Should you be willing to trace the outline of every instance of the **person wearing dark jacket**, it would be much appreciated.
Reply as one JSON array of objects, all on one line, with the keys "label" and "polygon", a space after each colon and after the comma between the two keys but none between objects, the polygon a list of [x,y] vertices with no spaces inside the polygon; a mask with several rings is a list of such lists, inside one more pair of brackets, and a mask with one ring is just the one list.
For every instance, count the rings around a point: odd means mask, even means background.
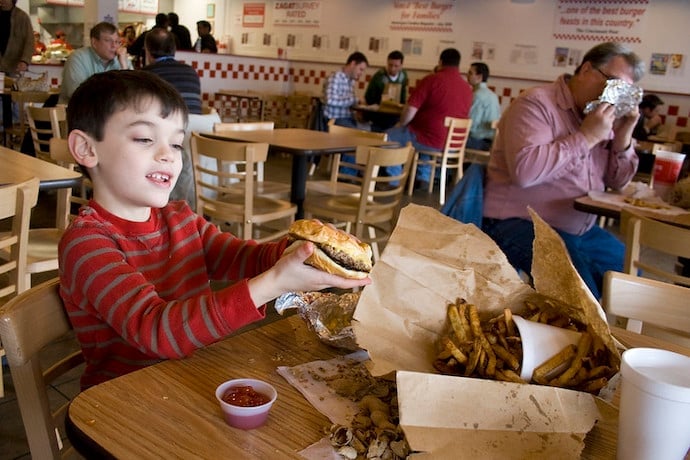
[{"label": "person wearing dark jacket", "polygon": [[[127,53],[135,58],[135,68],[142,68],[147,64],[145,56],[144,43],[145,45],[145,38],[149,31],[143,32],[138,36],[133,45],[129,46],[127,49]],[[155,25],[151,30],[156,28],[162,28],[167,30],[168,24],[168,16],[164,13],[158,13],[155,18]]]},{"label": "person wearing dark jacket", "polygon": [[175,12],[170,12],[168,15],[168,21],[170,28],[170,32],[174,35],[175,39],[175,44],[177,49],[186,51],[193,50],[191,39],[191,35],[189,29],[183,25],[179,24],[179,17]]},{"label": "person wearing dark jacket", "polygon": [[212,26],[207,20],[201,20],[197,22],[197,29],[199,37],[196,42],[194,47],[197,52],[206,53],[216,53],[218,52],[215,38],[212,36],[211,31]]}]

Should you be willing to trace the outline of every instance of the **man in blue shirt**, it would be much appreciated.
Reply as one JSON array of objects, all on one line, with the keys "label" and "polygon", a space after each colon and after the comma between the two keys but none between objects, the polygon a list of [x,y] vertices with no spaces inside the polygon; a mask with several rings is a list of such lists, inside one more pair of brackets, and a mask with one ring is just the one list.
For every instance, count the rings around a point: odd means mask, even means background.
[{"label": "man in blue shirt", "polygon": [[95,25],[90,32],[90,38],[91,46],[83,47],[72,52],[66,61],[63,69],[59,102],[67,104],[71,96],[80,84],[94,74],[112,70],[131,69],[132,65],[127,57],[127,50],[122,44],[117,29],[112,23],[102,22]]},{"label": "man in blue shirt", "polygon": [[467,75],[467,80],[473,88],[473,100],[470,112],[470,117],[472,120],[472,124],[467,142],[467,148],[483,150],[490,150],[495,134],[495,130],[491,127],[492,123],[500,118],[500,105],[497,95],[487,87],[487,82],[489,75],[489,68],[485,63],[479,62],[474,62],[471,65]]}]

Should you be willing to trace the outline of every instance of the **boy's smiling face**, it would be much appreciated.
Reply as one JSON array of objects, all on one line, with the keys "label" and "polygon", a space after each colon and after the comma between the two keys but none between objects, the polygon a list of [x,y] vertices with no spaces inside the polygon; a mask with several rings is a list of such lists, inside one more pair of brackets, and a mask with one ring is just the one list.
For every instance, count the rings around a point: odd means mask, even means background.
[{"label": "boy's smiling face", "polygon": [[164,207],[182,169],[183,117],[181,113],[173,112],[166,118],[161,117],[160,102],[152,99],[116,112],[106,121],[103,140],[98,141],[83,132],[79,132],[89,144],[86,158],[80,154],[80,147],[76,148],[75,158],[82,158],[81,164],[89,168],[89,172],[94,183],[94,199],[103,207],[118,217],[132,221],[144,221],[148,219],[151,207]]}]

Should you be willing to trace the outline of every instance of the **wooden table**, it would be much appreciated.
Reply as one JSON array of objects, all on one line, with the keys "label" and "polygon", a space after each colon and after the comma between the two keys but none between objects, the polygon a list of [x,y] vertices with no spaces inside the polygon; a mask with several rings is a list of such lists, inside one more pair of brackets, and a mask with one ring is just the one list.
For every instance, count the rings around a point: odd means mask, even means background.
[{"label": "wooden table", "polygon": [[306,185],[308,169],[308,157],[338,153],[347,153],[354,152],[358,146],[363,145],[375,146],[388,145],[395,145],[395,143],[364,137],[353,136],[346,134],[322,132],[313,130],[288,128],[269,130],[214,133],[203,133],[204,136],[237,141],[250,142],[269,143],[271,151],[278,153],[285,153],[292,156],[291,190],[291,200],[298,208],[296,218],[302,218],[304,214],[303,205],[306,193]]},{"label": "wooden table", "polygon": [[[621,207],[612,203],[604,202],[595,200],[588,196],[584,196],[577,198],[574,202],[574,209],[581,211],[606,217],[616,218],[620,218]],[[687,228],[690,228],[690,211],[684,214],[672,215],[656,212],[654,210],[640,207],[633,207],[635,213],[640,215],[671,224]]]},{"label": "wooden table", "polygon": [[39,189],[46,190],[71,187],[79,184],[82,178],[81,174],[77,172],[5,147],[0,147],[0,184],[18,183],[27,180],[32,177],[37,177],[40,182]]},{"label": "wooden table", "polygon": [[[292,366],[320,359],[329,359],[337,355],[336,351],[322,344],[298,316],[293,316],[227,339],[200,351],[190,358],[162,362],[91,388],[77,396],[70,406],[67,422],[70,439],[77,448],[97,448],[99,457],[108,455],[125,458],[298,458],[297,452],[324,437],[323,429],[331,425],[329,420],[308,403],[305,398],[276,372],[276,366]],[[279,395],[265,426],[247,432],[225,425],[214,393],[216,386],[229,378],[256,377],[267,381],[276,387]],[[615,458],[617,410],[604,405],[616,416],[598,425],[587,437],[583,458]],[[654,346],[673,349],[690,356],[690,350],[616,328],[613,333],[627,346]]]}]

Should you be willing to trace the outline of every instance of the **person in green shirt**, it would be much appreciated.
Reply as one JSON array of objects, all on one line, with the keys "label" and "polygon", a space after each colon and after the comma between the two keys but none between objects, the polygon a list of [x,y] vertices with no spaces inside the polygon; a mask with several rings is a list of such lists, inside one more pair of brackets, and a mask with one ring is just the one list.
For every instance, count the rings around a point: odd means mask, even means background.
[{"label": "person in green shirt", "polygon": [[[376,104],[380,104],[384,95],[391,97],[394,102],[403,104],[406,102],[408,85],[409,80],[406,71],[402,68],[404,59],[403,53],[397,50],[391,52],[387,57],[387,62],[386,67],[378,70],[372,77],[365,92],[365,100],[368,105]],[[372,124],[372,131],[382,132],[391,127],[397,122],[397,119],[388,115],[378,114],[369,114],[369,120]]]}]

